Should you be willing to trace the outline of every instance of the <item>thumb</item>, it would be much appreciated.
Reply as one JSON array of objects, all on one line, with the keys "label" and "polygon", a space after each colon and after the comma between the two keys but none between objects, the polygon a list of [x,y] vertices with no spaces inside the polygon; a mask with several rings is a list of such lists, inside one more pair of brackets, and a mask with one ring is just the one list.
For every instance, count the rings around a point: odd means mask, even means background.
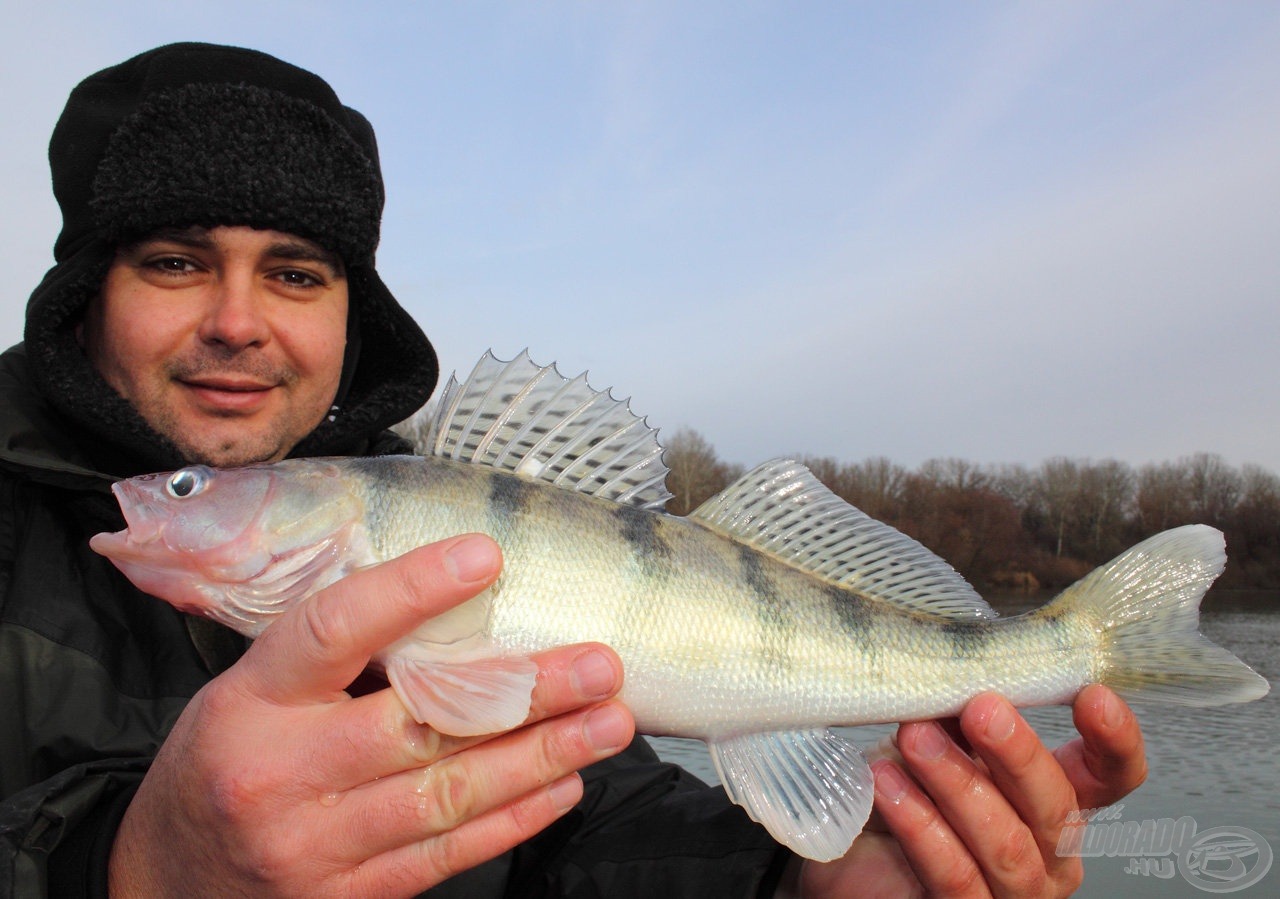
[{"label": "thumb", "polygon": [[235,667],[251,693],[286,705],[334,699],[360,674],[373,654],[407,634],[422,622],[476,596],[495,581],[501,569],[501,551],[490,537],[473,533],[424,546],[389,561],[357,571],[298,604],[269,627]]}]

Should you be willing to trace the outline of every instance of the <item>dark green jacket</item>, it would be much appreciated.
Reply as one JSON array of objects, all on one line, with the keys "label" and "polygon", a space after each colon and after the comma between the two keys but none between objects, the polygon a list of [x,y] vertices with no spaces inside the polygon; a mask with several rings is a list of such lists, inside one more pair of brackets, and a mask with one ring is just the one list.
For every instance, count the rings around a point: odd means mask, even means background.
[{"label": "dark green jacket", "polygon": [[[0,356],[0,897],[105,896],[106,863],[116,826],[156,750],[190,697],[244,649],[240,638],[221,628],[188,617],[139,591],[87,545],[91,534],[124,526],[109,488],[112,478],[97,471],[81,447],[87,445],[30,389],[24,355],[20,346]],[[534,896],[750,896],[771,894],[787,856],[718,789],[709,789],[678,768],[660,763],[641,739],[623,756],[587,770],[587,791],[580,807],[523,846],[430,892],[439,897]],[[368,453],[397,449],[390,434]]]}]

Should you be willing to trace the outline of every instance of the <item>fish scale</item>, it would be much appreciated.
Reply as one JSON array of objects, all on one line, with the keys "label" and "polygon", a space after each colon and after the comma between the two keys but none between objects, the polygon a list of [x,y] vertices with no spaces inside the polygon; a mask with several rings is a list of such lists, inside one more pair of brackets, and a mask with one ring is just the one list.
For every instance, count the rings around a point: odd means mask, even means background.
[{"label": "fish scale", "polygon": [[525,721],[537,670],[529,654],[568,643],[600,641],[616,649],[627,673],[622,693],[643,733],[704,738],[730,797],[788,847],[810,858],[829,859],[845,853],[871,811],[872,775],[857,747],[828,728],[956,714],[976,693],[995,689],[1021,705],[1069,702],[1088,682],[1106,682],[1127,698],[1205,705],[1253,700],[1268,691],[1266,681],[1197,632],[1199,600],[1225,564],[1222,535],[1195,525],[1156,535],[1089,575],[1041,610],[1002,620],[950,566],[915,541],[841,501],[794,460],[766,461],[684,518],[663,514],[665,473],[655,432],[619,400],[521,356],[506,364],[486,354],[464,384],[451,378],[432,423],[426,457],[302,459],[222,471],[200,467],[121,482],[114,487],[129,528],[90,541],[143,589],[186,610],[208,615],[252,636],[293,605],[354,570],[458,533],[486,531],[503,547],[504,568],[494,587],[419,627],[374,657],[414,718],[449,734],[474,735],[504,731]]}]

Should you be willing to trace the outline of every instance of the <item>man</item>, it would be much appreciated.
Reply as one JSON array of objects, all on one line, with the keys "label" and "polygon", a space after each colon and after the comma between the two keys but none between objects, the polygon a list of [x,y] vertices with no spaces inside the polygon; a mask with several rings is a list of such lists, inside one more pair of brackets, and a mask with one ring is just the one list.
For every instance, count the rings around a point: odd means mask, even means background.
[{"label": "man", "polygon": [[1138,727],[1123,704],[1100,686],[1081,693],[1075,716],[1083,738],[1051,755],[1007,702],[991,694],[972,701],[958,722],[972,756],[935,722],[902,727],[898,760],[877,762],[877,817],[845,858],[822,866],[789,857],[723,795],[653,757],[615,696],[623,678],[619,659],[605,646],[569,646],[542,654],[532,713],[524,727],[486,739],[452,739],[413,722],[390,690],[360,678],[371,653],[494,582],[500,551],[486,536],[460,536],[346,578],[283,617],[247,650],[235,635],[143,595],[86,547],[89,535],[122,526],[108,487],[114,478],[200,461],[218,466],[317,454],[376,454],[405,448],[386,428],[418,408],[436,383],[434,350],[379,279],[374,264],[383,196],[372,129],[316,76],[254,51],[185,43],[157,49],[90,77],[73,91],[51,142],[50,159],[64,222],[52,269],[30,299],[24,343],[0,358],[0,492],[0,793],[0,895],[410,895],[430,889],[433,896],[642,895],[707,896],[899,894],[905,893],[1063,895],[1080,882],[1079,860],[1056,857],[1057,835],[1072,808],[1110,803],[1140,783],[1145,767]]}]

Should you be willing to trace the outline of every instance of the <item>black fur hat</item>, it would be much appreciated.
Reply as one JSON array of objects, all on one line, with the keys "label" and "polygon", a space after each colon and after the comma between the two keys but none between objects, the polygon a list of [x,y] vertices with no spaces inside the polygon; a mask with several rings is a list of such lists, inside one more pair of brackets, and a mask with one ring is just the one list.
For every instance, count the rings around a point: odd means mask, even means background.
[{"label": "black fur hat", "polygon": [[63,227],[54,249],[56,264],[29,299],[25,337],[33,378],[53,404],[76,421],[151,464],[182,464],[175,448],[153,430],[91,368],[75,341],[74,331],[119,246],[163,227],[242,225],[297,234],[339,254],[346,268],[351,312],[347,354],[336,411],[293,451],[297,455],[352,451],[373,434],[413,413],[428,397],[439,374],[434,350],[422,331],[389,292],[374,269],[384,195],[374,131],[362,115],[342,105],[328,84],[312,73],[254,50],[185,42],[154,49],[87,78],[74,89],[52,136],[49,153],[55,194],[63,213]]}]

